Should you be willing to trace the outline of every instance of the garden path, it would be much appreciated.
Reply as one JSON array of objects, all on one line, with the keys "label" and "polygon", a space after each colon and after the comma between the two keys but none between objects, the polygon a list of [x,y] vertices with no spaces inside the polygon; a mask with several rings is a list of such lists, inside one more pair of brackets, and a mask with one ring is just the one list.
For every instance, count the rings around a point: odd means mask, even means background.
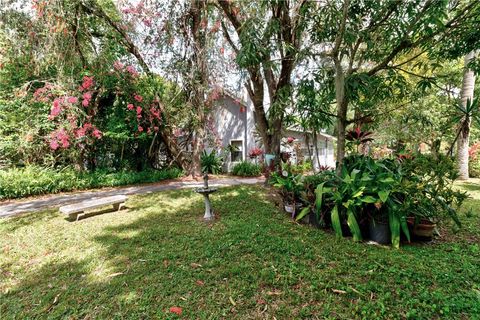
[{"label": "garden path", "polygon": [[[50,208],[57,208],[61,206],[99,197],[104,197],[123,194],[127,195],[144,194],[168,190],[182,189],[189,188],[194,188],[203,186],[203,180],[195,181],[196,180],[187,181],[179,179],[155,184],[129,186],[123,187],[66,193],[45,196],[34,198],[16,200],[12,200],[0,203],[0,218],[8,217],[22,213],[39,211]],[[245,184],[255,184],[264,182],[264,178],[250,178],[226,177],[222,178],[212,179],[208,182],[210,187],[214,187],[231,186]]]}]

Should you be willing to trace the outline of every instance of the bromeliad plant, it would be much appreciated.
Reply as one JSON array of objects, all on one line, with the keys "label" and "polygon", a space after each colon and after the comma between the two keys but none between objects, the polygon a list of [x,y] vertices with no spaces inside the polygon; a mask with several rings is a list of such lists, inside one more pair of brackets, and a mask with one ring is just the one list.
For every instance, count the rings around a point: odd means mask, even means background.
[{"label": "bromeliad plant", "polygon": [[351,142],[355,147],[355,152],[359,154],[359,150],[360,146],[364,146],[367,143],[373,141],[373,140],[372,136],[373,132],[366,131],[362,131],[360,127],[356,127],[355,129],[347,131],[346,136],[346,140]]}]

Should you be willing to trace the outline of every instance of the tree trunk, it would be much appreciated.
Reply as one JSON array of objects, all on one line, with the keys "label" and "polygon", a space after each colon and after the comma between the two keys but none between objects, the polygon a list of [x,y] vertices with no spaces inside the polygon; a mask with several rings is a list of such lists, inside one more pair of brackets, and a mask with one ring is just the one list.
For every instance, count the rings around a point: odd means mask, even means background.
[{"label": "tree trunk", "polygon": [[164,128],[164,129],[159,131],[161,137],[166,147],[168,153],[170,153],[174,159],[173,161],[182,169],[186,170],[190,170],[190,162],[188,158],[186,158],[185,154],[181,147],[178,143],[175,136],[172,131],[168,128]]},{"label": "tree trunk", "polygon": [[201,176],[202,172],[201,163],[201,154],[204,148],[205,135],[205,131],[203,127],[204,119],[203,119],[196,128],[194,138],[193,136],[192,155],[192,165],[190,171],[190,173],[194,179],[197,176]]},{"label": "tree trunk", "polygon": [[192,177],[201,176],[202,172],[201,167],[201,154],[204,148],[206,113],[205,109],[210,103],[206,98],[206,90],[208,86],[207,47],[205,28],[202,28],[202,21],[208,19],[208,14],[206,2],[201,0],[191,0],[189,13],[191,37],[193,38],[192,49],[193,49],[191,71],[192,75],[189,79],[190,83],[187,84],[193,95],[192,103],[193,107],[196,111],[197,123],[194,129],[194,133],[192,149],[192,165],[190,169],[190,173]]},{"label": "tree trunk", "polygon": [[[304,132],[305,142],[307,149],[310,161],[312,161],[312,169],[315,173],[316,172],[314,164],[314,160],[312,156],[312,153],[309,146],[309,137],[308,132]],[[305,131],[307,130],[305,129],[304,129]]]},{"label": "tree trunk", "polygon": [[336,99],[337,109],[337,169],[337,173],[340,173],[342,168],[343,162],[345,155],[345,145],[346,141],[345,136],[346,132],[347,118],[348,101],[345,95],[345,77],[340,61],[335,62],[336,67],[335,82]]},{"label": "tree trunk", "polygon": [[319,171],[320,171],[320,161],[319,157],[318,142],[318,138],[316,130],[313,130],[313,140],[315,151],[315,156],[317,163]]},{"label": "tree trunk", "polygon": [[[459,179],[466,180],[469,178],[469,137],[471,120],[468,116],[461,124],[459,130],[459,134],[457,142],[457,161],[459,173]],[[466,107],[468,101],[472,102],[474,92],[475,76],[473,71],[468,68],[468,64],[474,57],[474,53],[473,51],[464,57],[464,70],[461,94],[461,102],[463,107]]]}]

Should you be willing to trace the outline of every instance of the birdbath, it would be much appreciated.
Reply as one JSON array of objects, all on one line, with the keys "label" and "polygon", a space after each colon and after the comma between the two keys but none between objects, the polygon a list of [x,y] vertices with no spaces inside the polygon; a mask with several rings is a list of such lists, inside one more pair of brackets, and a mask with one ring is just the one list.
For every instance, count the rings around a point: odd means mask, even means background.
[{"label": "birdbath", "polygon": [[204,183],[203,187],[199,188],[198,188],[194,191],[201,194],[204,196],[205,206],[205,210],[204,219],[205,221],[209,221],[214,219],[214,215],[213,212],[209,198],[209,194],[213,193],[217,191],[217,188],[210,188],[208,185],[208,174],[203,175]]}]

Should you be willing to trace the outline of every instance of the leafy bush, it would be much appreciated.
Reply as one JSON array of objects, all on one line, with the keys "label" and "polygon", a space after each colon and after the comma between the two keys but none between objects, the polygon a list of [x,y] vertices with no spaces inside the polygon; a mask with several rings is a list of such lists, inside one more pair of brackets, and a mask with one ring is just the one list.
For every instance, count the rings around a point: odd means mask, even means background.
[{"label": "leafy bush", "polygon": [[480,159],[469,160],[469,176],[472,178],[479,178],[480,176]]},{"label": "leafy bush", "polygon": [[261,169],[260,165],[245,161],[242,161],[234,166],[232,169],[232,173],[233,175],[242,176],[260,176],[261,174]]},{"label": "leafy bush", "polygon": [[201,162],[202,172],[205,173],[218,174],[222,172],[223,157],[217,156],[217,155],[215,151],[211,151],[209,154],[204,150],[201,156]]},{"label": "leafy bush", "polygon": [[275,172],[270,176],[270,183],[275,187],[279,189],[279,193],[283,200],[284,204],[294,204],[301,203],[300,195],[303,189],[303,185],[302,181],[303,177],[299,174],[296,175],[285,170],[282,174]]},{"label": "leafy bush", "polygon": [[309,160],[306,161],[298,164],[292,164],[291,167],[291,171],[294,173],[306,173],[312,171],[313,166],[311,161]]},{"label": "leafy bush", "polygon": [[104,187],[111,187],[132,184],[157,182],[162,180],[176,178],[182,175],[182,171],[177,168],[171,168],[160,170],[155,170],[151,169],[139,172],[124,171],[116,172],[111,172],[104,170],[100,170],[92,172],[78,172],[70,168],[66,168],[59,170],[34,166],[28,166],[24,168],[14,168],[0,171],[0,199],[17,198],[35,195],[54,193],[84,189]]},{"label": "leafy bush", "polygon": [[475,142],[469,149],[469,176],[475,178],[476,178],[480,177],[480,159],[479,155],[480,149],[480,142]]},{"label": "leafy bush", "polygon": [[325,218],[329,210],[330,223],[336,234],[342,236],[346,229],[352,233],[354,240],[362,240],[362,227],[370,221],[388,222],[392,236],[392,245],[398,248],[400,241],[400,233],[404,233],[409,240],[410,236],[407,223],[407,217],[427,219],[435,224],[449,217],[460,225],[456,210],[466,198],[466,194],[452,189],[452,181],[458,176],[453,161],[448,157],[444,156],[416,155],[396,160],[392,159],[375,160],[371,157],[360,155],[354,155],[345,158],[341,174],[337,175],[332,171],[325,171],[313,176],[303,178],[303,189],[300,194],[305,207],[296,218],[299,219],[311,212],[315,213],[321,225],[325,225]]}]

